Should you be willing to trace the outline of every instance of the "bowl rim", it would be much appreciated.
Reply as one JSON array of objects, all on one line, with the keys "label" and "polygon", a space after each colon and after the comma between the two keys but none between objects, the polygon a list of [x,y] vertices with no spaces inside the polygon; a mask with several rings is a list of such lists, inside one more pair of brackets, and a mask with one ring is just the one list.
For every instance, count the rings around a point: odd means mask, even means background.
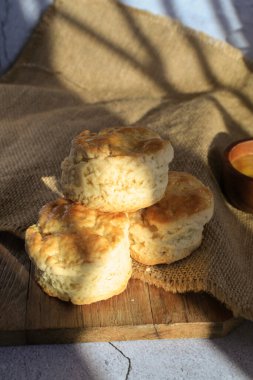
[{"label": "bowl rim", "polygon": [[250,141],[253,143],[253,137],[249,138],[247,138],[239,140],[237,140],[228,145],[224,151],[224,155],[225,161],[229,168],[231,170],[237,175],[243,179],[253,182],[253,177],[248,176],[245,174],[244,174],[235,168],[232,164],[229,158],[229,154],[232,149],[236,146],[242,143],[244,143]]}]

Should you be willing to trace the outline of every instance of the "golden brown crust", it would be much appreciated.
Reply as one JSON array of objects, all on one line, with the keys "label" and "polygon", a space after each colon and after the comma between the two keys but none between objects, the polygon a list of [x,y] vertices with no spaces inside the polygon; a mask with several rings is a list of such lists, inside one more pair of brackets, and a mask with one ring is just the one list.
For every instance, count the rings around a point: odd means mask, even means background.
[{"label": "golden brown crust", "polygon": [[164,140],[156,133],[149,129],[142,127],[122,127],[120,128],[110,128],[104,129],[96,133],[85,130],[74,139],[72,144],[75,152],[82,156],[82,158],[112,157],[121,156],[137,156],[153,154],[163,149],[170,144],[168,141]]},{"label": "golden brown crust", "polygon": [[152,206],[143,210],[142,213],[142,219],[151,225],[161,224],[174,223],[185,218],[188,218],[205,210],[213,208],[213,196],[211,191],[206,187],[196,178],[189,173],[181,172],[169,171],[169,178],[167,187],[163,198],[159,202]]},{"label": "golden brown crust", "polygon": [[[39,214],[38,226],[30,226],[26,232],[26,243],[29,254],[33,260],[39,262],[43,261],[46,265],[50,265],[54,266],[59,265],[63,268],[73,265],[78,265],[99,260],[119,242],[124,234],[124,229],[128,219],[125,213],[103,213],[99,211],[89,209],[80,204],[71,202],[62,198],[60,198],[55,201],[49,203],[42,208]],[[57,255],[52,254],[57,251]]]}]

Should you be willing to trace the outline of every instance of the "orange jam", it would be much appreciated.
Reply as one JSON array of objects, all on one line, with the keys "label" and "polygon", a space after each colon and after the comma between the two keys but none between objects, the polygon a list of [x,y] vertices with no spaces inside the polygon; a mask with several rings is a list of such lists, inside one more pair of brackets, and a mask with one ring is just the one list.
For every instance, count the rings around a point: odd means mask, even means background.
[{"label": "orange jam", "polygon": [[231,162],[233,167],[245,175],[253,178],[253,154],[247,154],[249,155],[244,155],[237,158]]}]

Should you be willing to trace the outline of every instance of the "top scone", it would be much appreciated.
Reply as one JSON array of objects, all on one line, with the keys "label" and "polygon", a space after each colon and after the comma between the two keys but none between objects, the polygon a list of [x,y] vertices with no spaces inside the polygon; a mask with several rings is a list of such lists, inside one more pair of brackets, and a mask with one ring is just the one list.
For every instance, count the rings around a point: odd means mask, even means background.
[{"label": "top scone", "polygon": [[73,139],[70,154],[62,163],[62,187],[64,195],[71,200],[79,202],[90,208],[97,209],[107,212],[133,211],[153,205],[163,197],[168,181],[168,165],[173,158],[173,149],[169,141],[164,140],[156,133],[146,128],[140,127],[124,127],[120,128],[109,128],[96,133],[86,130]]}]

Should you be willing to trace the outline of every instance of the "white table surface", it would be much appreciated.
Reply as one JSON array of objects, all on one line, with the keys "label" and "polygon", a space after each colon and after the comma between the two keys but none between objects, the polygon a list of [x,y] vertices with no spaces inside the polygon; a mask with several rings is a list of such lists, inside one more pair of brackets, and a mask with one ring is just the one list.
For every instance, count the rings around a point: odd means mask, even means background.
[{"label": "white table surface", "polygon": [[[12,347],[0,347],[0,380],[30,379],[53,380],[78,380],[89,379],[93,380],[150,379],[154,380],[159,379],[223,379],[253,379],[253,322],[245,322],[226,338],[212,339],[187,339],[119,342],[105,343],[85,343],[79,344]],[[214,37],[226,41],[239,48],[247,55],[253,59],[253,0],[123,0],[120,2],[151,11],[156,14],[169,15],[180,20],[186,25],[196,29],[201,30]],[[0,72],[4,72],[14,60],[36,24],[41,13],[52,1],[48,0],[0,0]]]}]

